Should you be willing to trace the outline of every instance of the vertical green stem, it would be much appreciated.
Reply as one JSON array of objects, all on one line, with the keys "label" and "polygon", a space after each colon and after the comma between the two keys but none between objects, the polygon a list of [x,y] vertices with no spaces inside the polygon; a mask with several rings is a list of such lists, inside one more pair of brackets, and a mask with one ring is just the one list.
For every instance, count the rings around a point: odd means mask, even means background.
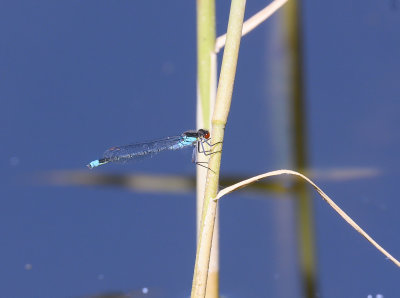
[{"label": "vertical green stem", "polygon": [[230,108],[238,56],[245,8],[246,0],[232,0],[228,26],[226,44],[223,57],[221,71],[212,121],[212,143],[219,143],[211,149],[217,154],[212,154],[210,158],[209,165],[210,170],[208,170],[202,217],[203,218],[200,230],[200,236],[197,250],[191,297],[204,297],[206,293],[207,278],[211,246],[212,242],[214,224],[217,207],[217,203],[212,200],[216,195],[218,189],[221,155],[222,145],[225,127]]},{"label": "vertical green stem", "polygon": [[197,116],[201,117],[201,122],[203,126],[198,128],[210,129],[211,109],[210,110],[211,102],[211,94],[214,92],[213,87],[215,83],[211,81],[212,73],[212,68],[211,53],[214,51],[216,34],[215,23],[215,0],[197,0],[197,65],[198,87],[198,99],[200,102],[201,113]]},{"label": "vertical green stem", "polygon": [[[211,115],[215,100],[216,84],[216,57],[214,53],[215,43],[215,0],[197,0],[197,90],[197,129],[201,128],[210,130],[211,126]],[[219,244],[218,213],[217,216],[214,231],[207,284],[206,298],[218,298],[219,294]],[[202,215],[202,211],[207,171],[204,167],[197,167],[196,185],[197,191],[197,238],[199,235]],[[198,162],[208,162],[208,157],[203,155],[198,155]]]}]

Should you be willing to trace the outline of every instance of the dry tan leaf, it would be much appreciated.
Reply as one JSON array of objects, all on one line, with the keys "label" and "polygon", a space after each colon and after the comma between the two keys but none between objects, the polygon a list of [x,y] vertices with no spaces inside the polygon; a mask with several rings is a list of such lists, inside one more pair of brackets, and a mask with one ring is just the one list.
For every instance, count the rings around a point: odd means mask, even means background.
[{"label": "dry tan leaf", "polygon": [[238,189],[246,186],[257,181],[258,180],[273,176],[281,175],[285,174],[298,176],[305,180],[314,187],[317,191],[328,204],[348,223],[390,260],[394,263],[400,268],[400,262],[396,259],[390,254],[374,240],[359,226],[340,208],[334,203],[332,199],[321,190],[315,183],[305,176],[295,171],[282,169],[282,170],[273,171],[250,178],[235,184],[224,189],[219,192],[214,200],[216,201],[220,199],[221,197]]}]

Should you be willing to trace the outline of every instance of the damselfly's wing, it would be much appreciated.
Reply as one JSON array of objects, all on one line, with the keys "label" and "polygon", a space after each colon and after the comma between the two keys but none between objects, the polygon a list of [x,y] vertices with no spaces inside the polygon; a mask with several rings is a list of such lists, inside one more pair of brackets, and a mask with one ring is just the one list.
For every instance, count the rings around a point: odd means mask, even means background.
[{"label": "damselfly's wing", "polygon": [[133,161],[151,157],[157,154],[162,151],[169,150],[175,150],[191,146],[192,144],[184,141],[183,136],[176,136],[172,137],[169,137],[149,142],[126,145],[125,146],[113,147],[104,152],[103,158],[111,162],[122,162]]}]

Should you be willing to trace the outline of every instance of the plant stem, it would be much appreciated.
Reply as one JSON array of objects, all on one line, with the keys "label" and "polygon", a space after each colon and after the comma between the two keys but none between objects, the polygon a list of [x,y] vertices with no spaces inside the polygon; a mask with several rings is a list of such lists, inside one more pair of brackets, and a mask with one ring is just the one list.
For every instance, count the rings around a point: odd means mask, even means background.
[{"label": "plant stem", "polygon": [[[211,126],[211,115],[215,100],[216,86],[216,56],[214,52],[216,31],[215,26],[215,0],[197,0],[197,129],[205,129],[210,130]],[[218,298],[219,294],[219,259],[218,214],[215,223],[214,232],[207,283],[206,298]],[[202,216],[202,211],[205,187],[206,183],[207,169],[203,167],[197,167],[196,183],[197,213],[197,239],[199,238]],[[200,153],[197,158],[199,162],[208,162],[208,157]]]},{"label": "plant stem", "polygon": [[203,208],[203,218],[200,230],[200,236],[197,250],[191,297],[204,297],[206,292],[207,277],[213,233],[214,224],[217,207],[217,203],[212,200],[216,196],[218,189],[222,144],[225,127],[230,108],[238,56],[245,8],[246,0],[232,0],[227,33],[227,39],[223,57],[220,77],[217,91],[216,102],[212,122],[212,142],[216,145],[211,149],[217,154],[212,154],[208,166],[212,170],[208,172]]},{"label": "plant stem", "polygon": [[211,99],[214,98],[214,82],[212,82],[212,68],[211,53],[213,52],[215,45],[215,0],[197,0],[197,64],[198,96],[200,112],[198,115],[199,119],[198,120],[203,126],[197,128],[210,129],[211,109]]}]

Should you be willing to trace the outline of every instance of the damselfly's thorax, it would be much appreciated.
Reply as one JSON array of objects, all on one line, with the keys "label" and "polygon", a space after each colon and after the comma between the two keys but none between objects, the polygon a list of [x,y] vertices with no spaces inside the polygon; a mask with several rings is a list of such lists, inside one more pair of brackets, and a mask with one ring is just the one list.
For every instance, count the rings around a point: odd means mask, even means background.
[{"label": "damselfly's thorax", "polygon": [[197,131],[187,131],[182,134],[183,136],[193,138],[200,139],[204,139],[208,140],[210,138],[210,134],[208,130],[200,129]]}]

